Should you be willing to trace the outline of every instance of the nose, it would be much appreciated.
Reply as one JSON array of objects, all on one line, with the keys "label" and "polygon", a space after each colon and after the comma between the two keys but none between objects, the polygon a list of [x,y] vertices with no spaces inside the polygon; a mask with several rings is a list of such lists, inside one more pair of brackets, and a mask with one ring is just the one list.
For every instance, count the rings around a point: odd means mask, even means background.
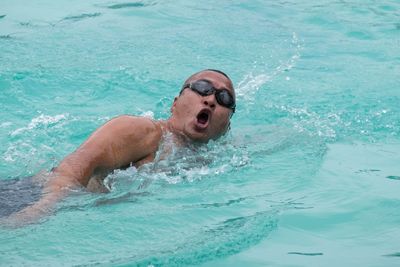
[{"label": "nose", "polygon": [[212,94],[208,96],[204,96],[202,100],[203,104],[210,107],[212,109],[214,109],[216,106],[216,101],[215,96],[216,95]]}]

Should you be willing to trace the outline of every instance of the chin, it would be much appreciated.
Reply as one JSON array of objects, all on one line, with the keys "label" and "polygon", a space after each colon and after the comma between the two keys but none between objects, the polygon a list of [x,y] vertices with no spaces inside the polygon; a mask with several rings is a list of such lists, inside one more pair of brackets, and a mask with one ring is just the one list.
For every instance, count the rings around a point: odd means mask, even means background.
[{"label": "chin", "polygon": [[206,135],[195,133],[197,134],[191,134],[187,135],[188,138],[193,141],[202,143],[206,143],[210,140],[212,139],[212,138]]},{"label": "chin", "polygon": [[186,131],[185,134],[190,140],[197,142],[205,143],[212,139],[212,137],[206,132],[199,132],[193,129],[190,130],[192,131]]}]

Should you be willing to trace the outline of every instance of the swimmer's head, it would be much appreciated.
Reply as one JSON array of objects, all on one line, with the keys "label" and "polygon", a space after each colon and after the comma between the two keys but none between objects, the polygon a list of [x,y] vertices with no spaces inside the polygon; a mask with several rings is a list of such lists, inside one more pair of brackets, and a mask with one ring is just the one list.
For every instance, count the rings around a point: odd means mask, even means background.
[{"label": "swimmer's head", "polygon": [[235,110],[236,97],[232,81],[226,74],[218,70],[208,69],[196,73],[190,76],[184,83],[179,95],[175,99],[171,109],[172,115],[169,121],[173,129],[182,133],[189,138],[195,141],[206,142],[212,139],[216,139],[224,134],[228,131],[230,123],[230,119]]}]

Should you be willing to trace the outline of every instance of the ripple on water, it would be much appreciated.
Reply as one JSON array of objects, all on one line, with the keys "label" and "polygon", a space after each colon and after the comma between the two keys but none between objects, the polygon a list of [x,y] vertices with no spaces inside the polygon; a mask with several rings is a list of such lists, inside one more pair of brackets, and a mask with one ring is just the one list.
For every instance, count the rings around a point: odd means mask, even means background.
[{"label": "ripple on water", "polygon": [[288,252],[288,254],[295,255],[310,256],[322,256],[323,254],[324,253],[318,252],[314,253],[298,252]]},{"label": "ripple on water", "polygon": [[6,40],[11,39],[12,39],[14,38],[10,35],[12,34],[7,34],[5,35],[0,35],[0,39]]},{"label": "ripple on water", "polygon": [[130,264],[134,261],[136,266],[174,266],[193,265],[235,254],[253,245],[258,243],[269,235],[277,226],[277,211],[268,211],[258,212],[252,215],[241,217],[232,218],[212,226],[203,228],[200,232],[185,238],[182,243],[177,245],[173,253],[168,249],[164,251],[155,252],[151,257],[137,258],[139,257],[116,260],[118,264]]},{"label": "ripple on water", "polygon": [[97,17],[102,15],[102,13],[97,12],[95,13],[85,13],[78,15],[68,16],[63,18],[62,20],[65,21],[79,21],[84,19],[93,18]]},{"label": "ripple on water", "polygon": [[373,35],[371,33],[364,30],[365,31],[351,31],[346,34],[348,37],[363,40],[371,40],[375,39]]},{"label": "ripple on water", "polygon": [[140,1],[136,2],[130,2],[114,4],[107,6],[107,8],[111,9],[115,9],[132,8],[145,7],[147,6],[154,5],[154,3],[147,3]]},{"label": "ripple on water", "polygon": [[400,180],[400,176],[389,175],[391,176],[386,176],[386,178],[394,180]]},{"label": "ripple on water", "polygon": [[382,256],[391,257],[400,257],[400,252],[397,252],[393,253],[384,255]]}]

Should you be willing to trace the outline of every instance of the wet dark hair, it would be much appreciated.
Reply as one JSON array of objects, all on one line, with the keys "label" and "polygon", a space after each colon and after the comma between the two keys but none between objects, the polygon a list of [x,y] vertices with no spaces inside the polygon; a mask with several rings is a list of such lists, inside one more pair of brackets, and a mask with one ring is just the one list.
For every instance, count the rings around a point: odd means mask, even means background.
[{"label": "wet dark hair", "polygon": [[211,71],[216,72],[223,75],[224,76],[230,80],[231,80],[229,76],[228,78],[228,75],[225,73],[219,70],[215,69],[206,69],[202,71]]}]

